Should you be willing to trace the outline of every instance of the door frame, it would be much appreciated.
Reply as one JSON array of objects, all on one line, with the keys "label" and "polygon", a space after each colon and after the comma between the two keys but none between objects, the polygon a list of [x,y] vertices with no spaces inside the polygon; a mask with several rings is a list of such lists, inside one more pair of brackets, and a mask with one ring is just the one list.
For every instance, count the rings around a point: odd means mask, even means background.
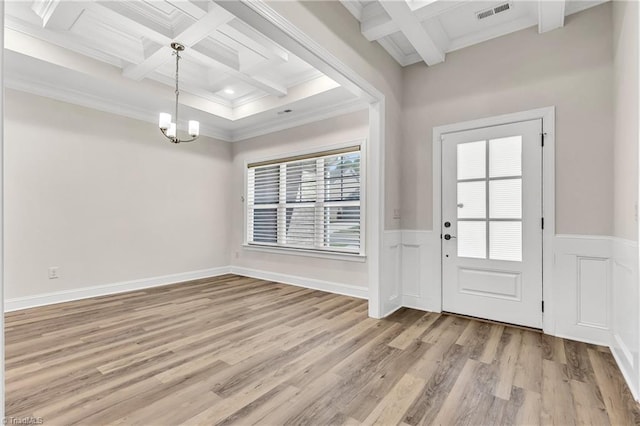
[{"label": "door frame", "polygon": [[542,265],[544,313],[542,318],[543,330],[546,334],[555,334],[555,329],[553,295],[553,269],[554,255],[553,238],[555,234],[555,106],[541,108],[434,127],[432,136],[433,222],[433,241],[440,267],[433,274],[437,284],[433,289],[433,305],[442,310],[442,287],[443,283],[442,264],[442,248],[440,232],[442,219],[442,157],[441,136],[445,134],[532,120],[541,119],[544,136],[544,146],[542,158],[542,207],[544,220]]},{"label": "door frame", "polygon": [[382,255],[383,249],[385,225],[385,169],[386,123],[386,99],[384,93],[326,48],[271,7],[266,1],[218,1],[217,4],[260,31],[340,84],[368,105],[369,117],[369,134],[367,140],[366,162],[367,174],[366,203],[366,257],[369,287],[368,292],[368,315],[374,318],[383,318],[401,307],[398,295],[399,282],[390,282],[382,279],[388,267]]}]

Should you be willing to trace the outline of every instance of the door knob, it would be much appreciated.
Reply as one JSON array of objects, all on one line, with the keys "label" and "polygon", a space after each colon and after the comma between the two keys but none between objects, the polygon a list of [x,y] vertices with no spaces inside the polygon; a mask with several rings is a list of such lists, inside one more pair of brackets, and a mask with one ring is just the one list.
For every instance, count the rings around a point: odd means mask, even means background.
[{"label": "door knob", "polygon": [[449,234],[445,234],[444,237],[445,240],[449,240],[453,238],[457,238],[456,237]]}]

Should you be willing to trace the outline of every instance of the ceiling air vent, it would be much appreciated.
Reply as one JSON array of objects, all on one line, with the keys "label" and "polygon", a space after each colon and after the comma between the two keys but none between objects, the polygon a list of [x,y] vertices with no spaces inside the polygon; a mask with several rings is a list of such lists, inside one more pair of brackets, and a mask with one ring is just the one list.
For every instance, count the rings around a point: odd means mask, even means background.
[{"label": "ceiling air vent", "polygon": [[491,8],[487,9],[481,11],[476,13],[477,20],[481,20],[497,14],[500,13],[505,12],[511,9],[511,4],[507,2]]}]

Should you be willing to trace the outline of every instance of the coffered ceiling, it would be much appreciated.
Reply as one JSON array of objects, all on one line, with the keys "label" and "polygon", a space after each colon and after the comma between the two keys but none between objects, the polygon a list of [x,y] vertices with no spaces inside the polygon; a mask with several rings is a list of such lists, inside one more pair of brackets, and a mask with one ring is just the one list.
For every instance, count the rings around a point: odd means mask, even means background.
[{"label": "coffered ceiling", "polygon": [[365,105],[355,96],[325,75],[231,14],[213,1],[187,0],[143,0],[109,1],[22,0],[6,2],[5,42],[6,60],[6,83],[8,87],[26,91],[149,121],[155,121],[160,111],[173,112],[175,73],[175,58],[169,45],[174,40],[186,46],[180,62],[181,117],[201,121],[201,133],[225,140],[234,141],[361,108]]},{"label": "coffered ceiling", "polygon": [[413,0],[341,0],[341,2],[360,23],[361,32],[369,41],[377,41],[402,66],[423,62],[431,66],[445,61],[447,53],[536,25],[540,34],[564,26],[564,17],[605,2],[606,0],[505,0],[501,1]]}]

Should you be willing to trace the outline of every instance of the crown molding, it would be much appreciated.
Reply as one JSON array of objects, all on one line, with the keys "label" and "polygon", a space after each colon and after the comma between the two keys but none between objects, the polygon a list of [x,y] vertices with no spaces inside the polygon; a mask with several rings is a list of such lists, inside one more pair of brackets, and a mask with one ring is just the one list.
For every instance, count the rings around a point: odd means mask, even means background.
[{"label": "crown molding", "polygon": [[[156,114],[147,110],[135,107],[129,104],[122,103],[101,97],[66,88],[61,88],[39,81],[39,82],[7,76],[5,79],[5,87],[24,92],[101,111],[155,124],[157,120]],[[231,132],[223,129],[216,128],[205,123],[201,123],[200,127],[201,135],[228,142],[232,142]]]},{"label": "crown molding", "polygon": [[[31,80],[9,77],[5,78],[5,87],[20,91],[117,115],[155,124],[157,120],[156,114],[145,109],[137,108],[132,105],[115,101],[83,92],[60,87],[41,82],[35,82]],[[341,102],[289,117],[236,130],[225,130],[201,122],[200,127],[201,135],[210,137],[225,142],[236,142],[276,132],[349,113],[366,109],[369,105],[360,100],[356,99]]]},{"label": "crown molding", "polygon": [[368,104],[358,99],[346,101],[316,109],[290,117],[280,119],[276,121],[232,131],[232,141],[236,142],[263,135],[276,132],[322,120],[366,109],[368,108]]}]

